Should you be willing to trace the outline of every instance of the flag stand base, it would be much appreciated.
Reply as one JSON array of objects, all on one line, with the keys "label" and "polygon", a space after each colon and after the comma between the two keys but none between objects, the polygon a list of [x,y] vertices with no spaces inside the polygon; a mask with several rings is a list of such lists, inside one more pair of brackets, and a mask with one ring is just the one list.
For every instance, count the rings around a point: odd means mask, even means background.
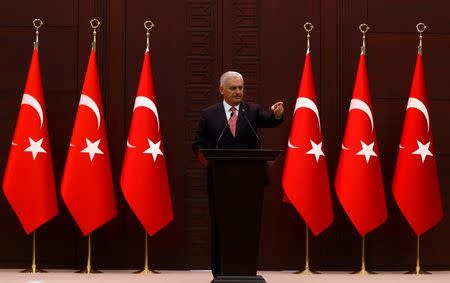
[{"label": "flag stand base", "polygon": [[35,268],[33,271],[33,268],[30,268],[20,271],[22,273],[28,273],[32,274],[41,273],[49,273],[45,270],[43,269]]},{"label": "flag stand base", "polygon": [[91,268],[88,272],[87,268],[86,268],[79,270],[74,273],[87,274],[97,274],[102,273],[104,272]]},{"label": "flag stand base", "polygon": [[320,272],[309,269],[304,269],[306,270],[294,272],[294,274],[308,275],[315,274],[321,274]]},{"label": "flag stand base", "polygon": [[373,271],[369,271],[364,269],[362,270],[351,272],[351,274],[367,275],[368,274],[377,274],[377,273]]},{"label": "flag stand base", "polygon": [[411,270],[403,274],[414,274],[419,275],[424,274],[422,275],[431,274],[431,272],[426,271],[421,268],[420,265],[420,236],[417,236],[417,244],[416,249],[417,247],[416,253],[417,251],[416,260],[416,266],[414,270]]},{"label": "flag stand base", "polygon": [[424,275],[432,274],[433,273],[420,269],[417,271],[418,270],[413,270],[403,273],[405,274],[409,274]]},{"label": "flag stand base", "polygon": [[148,269],[143,269],[133,272],[135,274],[160,274],[160,272],[154,270]]}]

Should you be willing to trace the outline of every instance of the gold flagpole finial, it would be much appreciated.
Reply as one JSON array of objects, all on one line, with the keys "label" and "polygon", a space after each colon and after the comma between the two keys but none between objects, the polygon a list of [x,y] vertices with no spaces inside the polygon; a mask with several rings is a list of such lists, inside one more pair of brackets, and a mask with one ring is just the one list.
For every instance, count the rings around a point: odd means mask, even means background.
[{"label": "gold flagpole finial", "polygon": [[422,47],[423,49],[422,40],[422,34],[427,28],[427,26],[423,23],[418,23],[416,26],[416,28],[419,33],[419,41],[418,52],[421,56],[422,54]]},{"label": "gold flagpole finial", "polygon": [[314,27],[310,22],[306,22],[304,25],[304,28],[307,33],[307,54],[311,53],[310,52],[310,33],[313,29]]},{"label": "gold flagpole finial", "polygon": [[100,26],[101,22],[99,20],[94,18],[90,20],[90,24],[93,29],[93,37],[92,48],[95,52],[96,48],[96,29]]},{"label": "gold flagpole finial", "polygon": [[361,54],[366,54],[366,43],[365,45],[366,34],[370,28],[367,24],[363,23],[364,24],[360,24],[359,27],[360,32],[363,34],[362,39]]},{"label": "gold flagpole finial", "polygon": [[150,34],[149,31],[156,26],[154,24],[151,20],[148,20],[144,22],[144,26],[146,30],[146,52],[150,51],[149,50],[149,38]]},{"label": "gold flagpole finial", "polygon": [[38,50],[39,40],[39,28],[42,27],[43,23],[44,22],[40,19],[34,19],[33,22],[33,26],[34,26],[36,30],[35,34],[36,34],[34,45],[34,47],[37,51]]}]

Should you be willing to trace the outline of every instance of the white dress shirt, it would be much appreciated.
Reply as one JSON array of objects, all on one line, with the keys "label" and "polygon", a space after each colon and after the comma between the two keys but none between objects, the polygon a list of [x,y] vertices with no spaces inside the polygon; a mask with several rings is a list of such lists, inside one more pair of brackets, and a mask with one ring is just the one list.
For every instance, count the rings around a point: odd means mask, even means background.
[{"label": "white dress shirt", "polygon": [[[231,116],[232,110],[231,112],[231,108],[234,107],[230,105],[224,100],[223,99],[223,103],[226,116],[227,120],[229,120]],[[236,118],[238,117],[239,109],[240,104],[239,104],[235,106],[234,106],[237,111],[236,112]]]}]

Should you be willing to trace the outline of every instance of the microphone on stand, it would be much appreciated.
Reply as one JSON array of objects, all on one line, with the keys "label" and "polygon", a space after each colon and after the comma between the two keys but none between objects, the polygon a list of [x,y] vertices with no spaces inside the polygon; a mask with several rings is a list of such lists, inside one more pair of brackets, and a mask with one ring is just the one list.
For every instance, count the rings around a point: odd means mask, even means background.
[{"label": "microphone on stand", "polygon": [[219,142],[223,135],[226,129],[229,125],[229,121],[230,121],[234,114],[232,111],[230,117],[227,121],[227,122],[222,130],[216,143],[216,149],[218,149]]},{"label": "microphone on stand", "polygon": [[248,124],[256,137],[258,141],[259,145],[259,149],[263,148],[262,147],[261,139],[260,138],[256,131],[247,117],[247,114],[245,108],[242,108],[241,113],[243,114],[245,115],[243,115]]}]

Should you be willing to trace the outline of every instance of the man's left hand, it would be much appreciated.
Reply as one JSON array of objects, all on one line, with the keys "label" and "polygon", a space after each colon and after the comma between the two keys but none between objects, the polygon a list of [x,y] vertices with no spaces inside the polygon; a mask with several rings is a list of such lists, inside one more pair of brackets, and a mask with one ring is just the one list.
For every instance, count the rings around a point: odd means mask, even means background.
[{"label": "man's left hand", "polygon": [[273,112],[276,119],[281,119],[283,115],[284,112],[283,103],[284,102],[280,101],[271,106],[272,113]]}]

